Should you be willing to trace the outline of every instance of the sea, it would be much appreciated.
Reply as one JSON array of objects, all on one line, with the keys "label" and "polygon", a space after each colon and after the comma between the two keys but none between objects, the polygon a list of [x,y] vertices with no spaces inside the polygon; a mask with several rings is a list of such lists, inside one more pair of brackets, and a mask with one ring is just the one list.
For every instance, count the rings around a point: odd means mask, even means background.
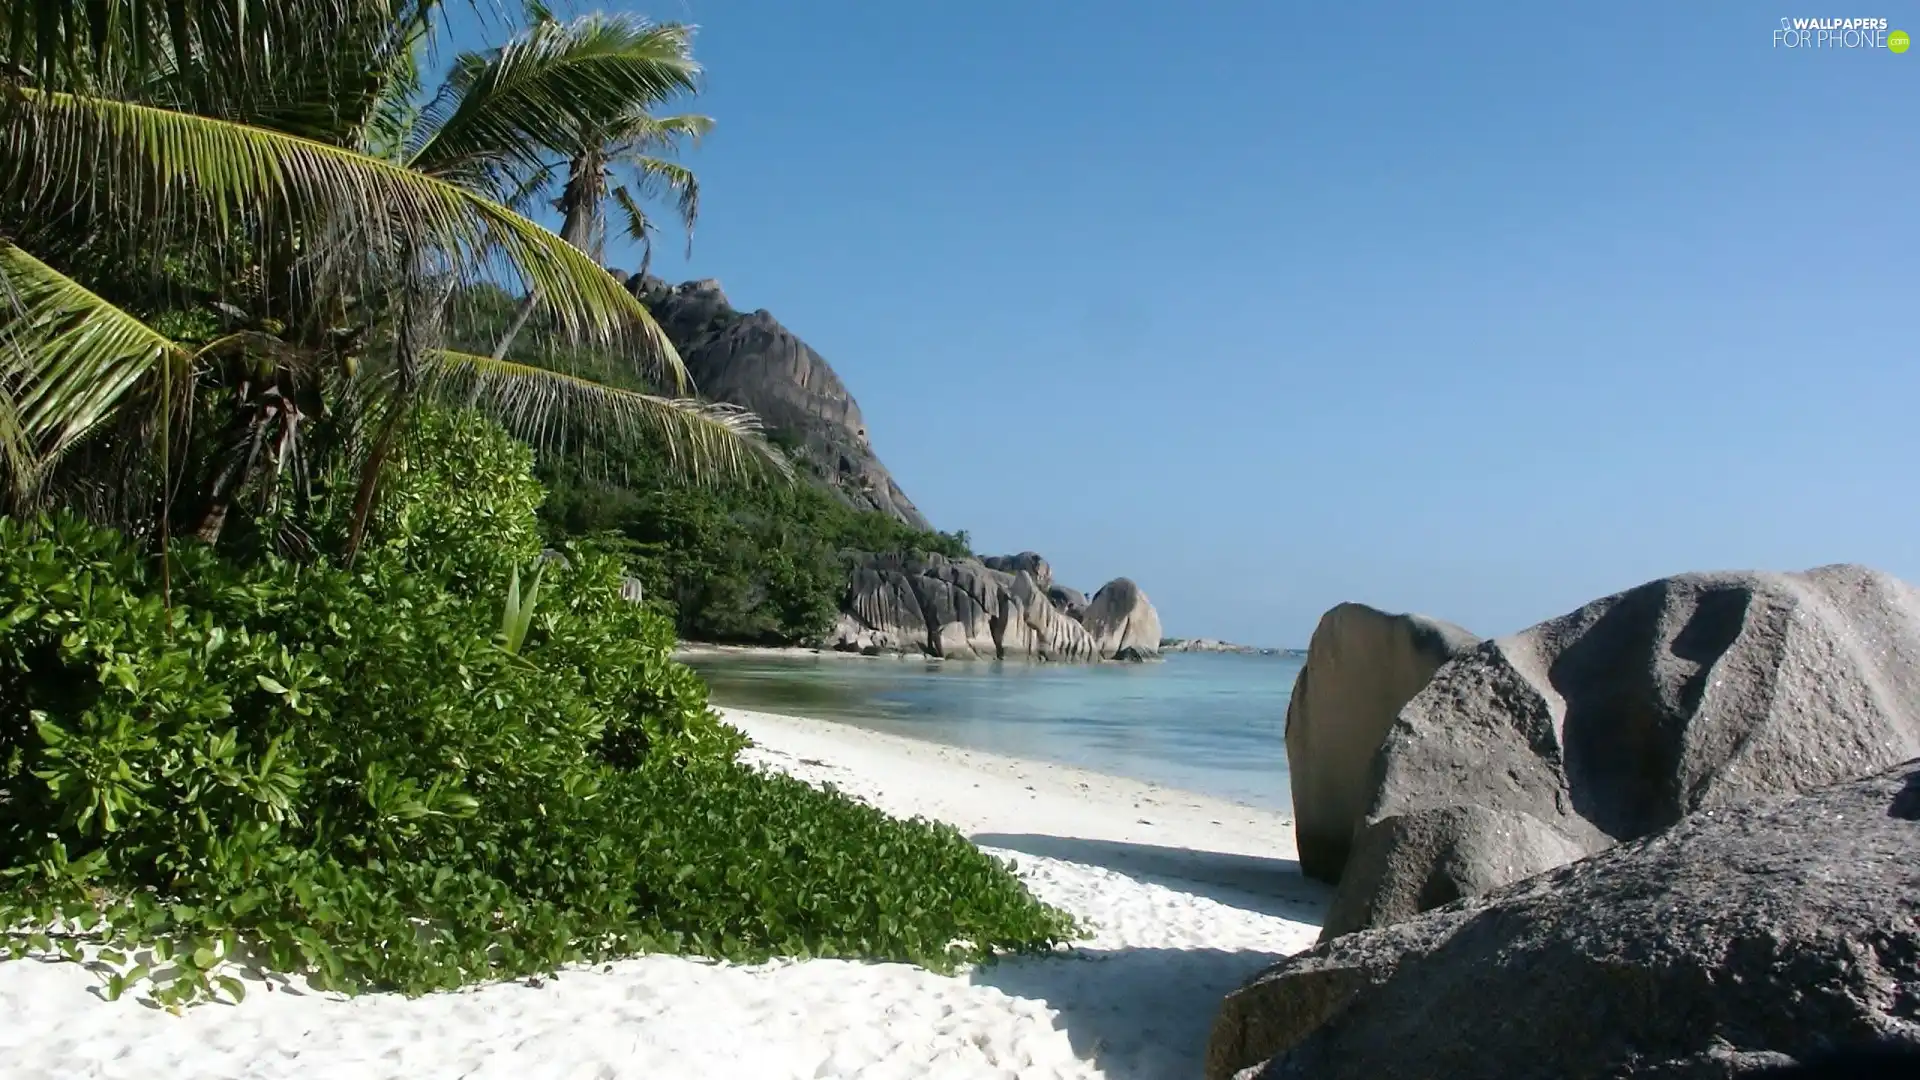
[{"label": "sea", "polygon": [[1286,709],[1302,660],[1298,655],[1174,654],[1155,662],[1084,665],[742,652],[693,654],[683,658],[707,679],[716,705],[839,721],[863,728],[1009,756],[1058,763],[1281,811],[1291,810],[1283,735]]}]

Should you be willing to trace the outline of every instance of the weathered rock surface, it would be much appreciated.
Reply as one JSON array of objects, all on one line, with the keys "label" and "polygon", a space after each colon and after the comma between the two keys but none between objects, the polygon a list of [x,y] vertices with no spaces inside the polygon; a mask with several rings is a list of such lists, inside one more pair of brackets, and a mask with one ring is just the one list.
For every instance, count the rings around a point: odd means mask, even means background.
[{"label": "weathered rock surface", "polygon": [[1023,571],[1029,573],[1043,590],[1049,589],[1054,585],[1052,570],[1046,559],[1036,552],[1028,551],[1013,555],[985,556],[981,560],[986,567],[1012,574],[1016,574]]},{"label": "weathered rock surface", "polygon": [[[1601,600],[1511,637],[1486,642],[1448,664],[1399,713],[1376,759],[1377,787],[1349,861],[1369,867],[1369,881],[1342,882],[1327,929],[1385,925],[1450,898],[1525,877],[1563,840],[1569,851],[1590,854],[1669,826],[1690,814],[1734,806],[1751,798],[1834,783],[1920,755],[1920,590],[1862,566],[1829,566],[1801,573],[1705,573],[1666,578]],[[1488,814],[1414,820],[1437,811],[1470,806]]]},{"label": "weathered rock surface", "polygon": [[1208,638],[1163,638],[1160,647],[1162,653],[1200,653],[1273,656],[1286,655],[1285,651],[1276,648],[1255,646]]},{"label": "weathered rock surface", "polygon": [[1083,621],[1090,602],[1085,594],[1071,587],[1055,583],[1046,589],[1049,598],[1058,609],[1076,621]]},{"label": "weathered rock surface", "polygon": [[1009,658],[1060,661],[1085,661],[1099,658],[1087,629],[1055,608],[1029,571],[997,570],[976,559],[956,559],[935,555],[856,555],[842,618],[827,643],[832,648],[861,651],[921,651],[933,656],[961,659]]},{"label": "weathered rock surface", "polygon": [[1355,832],[1375,796],[1372,762],[1400,709],[1423,689],[1441,666],[1480,640],[1459,626],[1418,615],[1392,614],[1358,603],[1342,603],[1323,614],[1310,641],[1306,662],[1297,676],[1286,714],[1285,738],[1299,857],[1303,873],[1330,883],[1339,882]]},{"label": "weathered rock surface", "polygon": [[1836,1046],[1890,1040],[1920,1049],[1920,759],[1874,775],[1797,795],[1767,796],[1691,814],[1657,835],[1395,925],[1336,938],[1270,969],[1225,1000],[1210,1041],[1206,1074],[1212,1080],[1241,1075],[1266,1080],[1596,1080],[1615,1077],[1736,1077]]},{"label": "weathered rock surface", "polygon": [[[1115,607],[1102,625],[1110,648],[1096,649],[1081,621],[1093,605],[1078,591],[1055,583],[1048,562],[1034,551],[978,560],[863,561],[855,566],[844,611],[825,643],[834,648],[865,652],[923,651],[942,657],[1026,656],[1048,660],[1156,656],[1159,622],[1143,595],[1132,608]],[[754,412],[806,473],[854,507],[881,511],[922,530],[931,527],[874,453],[860,408],[826,360],[765,311],[736,311],[715,280],[670,285],[649,275],[626,277],[628,288],[646,304],[680,355],[701,396],[741,406]],[[1030,581],[1036,600],[1012,592],[1021,574]],[[1137,640],[1150,624],[1151,648]]]},{"label": "weathered rock surface", "polygon": [[799,465],[854,506],[882,511],[920,529],[931,527],[873,452],[859,406],[826,360],[764,310],[743,313],[733,308],[716,280],[695,281],[673,286],[651,276],[634,276],[627,285],[646,304],[681,357],[701,396],[741,406],[756,413],[771,432],[784,437]]},{"label": "weathered rock surface", "polygon": [[1098,590],[1088,604],[1082,622],[1093,639],[1097,653],[1104,659],[1145,660],[1158,657],[1162,631],[1158,615],[1144,592],[1129,578],[1117,578]]}]

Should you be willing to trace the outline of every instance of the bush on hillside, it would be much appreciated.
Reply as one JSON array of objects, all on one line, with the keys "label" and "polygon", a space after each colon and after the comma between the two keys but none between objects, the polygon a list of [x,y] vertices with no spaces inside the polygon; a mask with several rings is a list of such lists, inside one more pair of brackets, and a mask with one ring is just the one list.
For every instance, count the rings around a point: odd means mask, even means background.
[{"label": "bush on hillside", "polygon": [[[930,552],[960,557],[970,553],[967,535],[916,529],[887,514],[854,508],[830,491],[833,479],[787,432],[767,436],[794,460],[798,475],[792,484],[765,477],[688,477],[661,438],[638,439],[616,446],[575,447],[542,461],[539,474],[551,492],[541,511],[551,540],[614,539],[646,593],[671,611],[681,637],[701,641],[777,645],[809,643],[829,633],[848,587],[846,552]],[[537,319],[513,343],[509,356],[634,389],[649,389],[626,362],[565,344]],[[469,350],[488,354],[513,316],[519,300],[495,287],[482,285],[464,292],[455,337]]]},{"label": "bush on hillside", "polygon": [[670,604],[680,636],[691,640],[776,645],[807,643],[830,631],[848,586],[847,552],[933,552],[956,556],[968,554],[965,535],[921,531],[879,512],[854,509],[806,478],[787,484],[764,481],[684,482],[673,477],[660,447],[642,446],[611,456],[588,453],[558,458],[542,467],[553,493],[542,512],[555,539],[615,536],[625,543],[633,570],[649,595]]},{"label": "bush on hillside", "polygon": [[[620,564],[585,545],[545,572],[531,631],[517,653],[497,644],[507,573],[531,548],[526,462],[496,428],[445,418],[427,424],[382,519],[391,529],[350,570],[269,560],[238,567],[197,546],[175,550],[169,606],[150,558],[117,534],[70,520],[0,520],[0,947],[12,955],[57,946],[41,932],[59,924],[109,948],[108,963],[149,942],[179,977],[155,989],[156,1000],[176,1006],[241,984],[209,976],[219,958],[245,946],[280,971],[306,973],[321,986],[417,993],[646,951],[684,951],[743,960],[779,954],[860,956],[945,966],[1005,949],[1044,949],[1075,932],[1068,917],[1035,901],[1008,870],[944,825],[897,821],[843,796],[735,764],[745,739],[714,716],[698,678],[670,659],[674,630],[662,615],[620,599]],[[113,994],[147,971],[112,976]],[[450,512],[410,514],[409,500]],[[462,459],[484,464],[485,476],[454,466]]]}]

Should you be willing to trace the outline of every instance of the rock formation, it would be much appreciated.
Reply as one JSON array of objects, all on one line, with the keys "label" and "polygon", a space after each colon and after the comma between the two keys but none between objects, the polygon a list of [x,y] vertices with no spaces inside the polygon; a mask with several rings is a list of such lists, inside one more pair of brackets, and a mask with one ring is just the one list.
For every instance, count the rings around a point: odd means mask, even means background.
[{"label": "rock formation", "polygon": [[1270,647],[1261,647],[1207,638],[1163,638],[1160,647],[1162,653],[1203,653],[1271,656],[1292,655],[1287,651]]},{"label": "rock formation", "polygon": [[1416,615],[1390,614],[1362,604],[1344,603],[1323,614],[1312,637],[1305,662],[1296,679],[1286,714],[1285,738],[1299,857],[1304,874],[1336,884],[1345,866],[1354,831],[1369,808],[1374,796],[1372,762],[1398,711],[1428,684],[1436,669],[1480,640],[1458,626]]},{"label": "rock formation", "polygon": [[[1032,551],[980,560],[856,558],[845,606],[826,643],[831,647],[866,652],[916,652],[958,658],[1021,656],[1053,660],[1144,659],[1158,654],[1158,615],[1128,581],[1099,616],[1103,642],[1094,643],[1082,621],[1093,607],[1082,593],[1054,582],[1047,560]],[[715,280],[693,281],[674,286],[650,276],[632,276],[626,285],[647,306],[679,353],[701,397],[751,409],[807,475],[856,508],[877,510],[923,530],[930,526],[874,453],[859,406],[824,358],[763,310],[744,314],[733,307]]]},{"label": "rock formation", "polygon": [[1083,621],[1090,602],[1085,594],[1071,587],[1056,583],[1047,587],[1047,593],[1054,606],[1076,621]]},{"label": "rock formation", "polygon": [[923,530],[931,527],[873,452],[860,408],[826,360],[762,309],[746,314],[734,309],[716,281],[706,280],[671,286],[649,275],[629,278],[629,288],[645,303],[681,356],[701,396],[752,410],[791,452],[800,466],[853,506],[881,511]]},{"label": "rock formation", "polygon": [[987,567],[1010,574],[1016,574],[1023,571],[1028,573],[1042,589],[1050,589],[1054,584],[1051,566],[1046,559],[1037,552],[1027,551],[1016,555],[986,556],[981,561]]},{"label": "rock formation", "polygon": [[1158,658],[1162,629],[1157,613],[1143,591],[1131,579],[1119,578],[1102,587],[1088,603],[1081,621],[1093,638],[1097,650],[1102,657],[1133,660]]},{"label": "rock formation", "polygon": [[1078,662],[1106,659],[1144,659],[1146,655],[1127,652],[1131,645],[1125,626],[1151,624],[1157,637],[1158,617],[1142,593],[1123,579],[1102,591],[1138,599],[1118,628],[1101,640],[1068,610],[1054,603],[1044,582],[1052,578],[1044,559],[1029,552],[1022,556],[956,559],[937,555],[854,555],[844,613],[825,644],[834,649],[867,652],[921,652],[945,658],[970,659],[994,658]]},{"label": "rock formation", "polygon": [[1801,795],[1768,797],[1684,819],[1662,833],[1413,920],[1329,941],[1268,970],[1224,1001],[1209,1045],[1206,1076],[1264,1080],[1596,1080],[1613,1077],[1715,1078],[1740,1076],[1824,1051],[1888,1040],[1920,1048],[1920,926],[1913,906],[1920,893],[1920,760]]},{"label": "rock formation", "polygon": [[1378,784],[1332,906],[1323,939],[1363,927],[1377,927],[1671,826],[1687,815],[1735,806],[1754,797],[1809,788],[1857,777],[1920,754],[1920,590],[1862,566],[1831,566],[1800,573],[1709,573],[1666,578],[1602,600],[1509,637],[1486,642],[1448,664],[1399,713],[1374,763]]}]

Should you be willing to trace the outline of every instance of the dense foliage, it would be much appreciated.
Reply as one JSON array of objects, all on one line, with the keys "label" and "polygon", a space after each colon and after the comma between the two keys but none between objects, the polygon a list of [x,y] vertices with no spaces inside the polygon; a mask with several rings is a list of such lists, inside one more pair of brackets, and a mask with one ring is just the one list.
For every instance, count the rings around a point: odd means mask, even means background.
[{"label": "dense foliage", "polygon": [[813,641],[830,630],[847,589],[847,552],[931,551],[953,555],[967,555],[966,536],[919,531],[879,512],[854,509],[814,483],[691,482],[675,478],[656,446],[625,453],[617,470],[595,455],[584,461],[561,458],[543,470],[554,492],[543,512],[555,537],[615,536],[622,540],[633,574],[673,613],[680,636],[691,640],[764,644],[792,644]]},{"label": "dense foliage", "polygon": [[488,422],[441,414],[416,425],[371,542],[351,568],[265,557],[239,565],[198,544],[174,549],[168,605],[151,557],[116,533],[66,518],[0,521],[0,952],[106,944],[112,994],[154,971],[125,969],[133,945],[160,942],[152,956],[170,970],[155,997],[171,1005],[244,989],[218,962],[250,953],[275,971],[304,972],[322,986],[421,992],[653,949],[725,957],[840,955],[910,960],[937,967],[1007,949],[1045,948],[1073,932],[1068,917],[1033,900],[1010,872],[945,825],[898,821],[840,795],[735,764],[743,738],[707,709],[704,684],[670,658],[673,628],[659,613],[620,599],[620,563],[588,544],[545,567],[524,642],[500,633],[505,593],[538,548],[528,453]]},{"label": "dense foliage", "polygon": [[[315,478],[345,468],[349,549],[359,547],[406,426],[421,403],[465,402],[536,442],[575,428],[665,434],[709,471],[745,470],[766,453],[751,416],[685,398],[685,370],[643,305],[581,245],[604,233],[607,199],[644,236],[643,196],[675,194],[677,211],[691,223],[692,174],[670,160],[678,143],[705,131],[705,118],[654,116],[654,109],[698,89],[690,27],[614,15],[561,21],[532,4],[529,24],[498,49],[458,54],[437,90],[420,78],[442,26],[439,0],[234,0],[220,4],[21,0],[0,23],[0,342],[0,510],[76,509],[137,534],[174,532],[221,544],[238,517],[305,516]],[[568,342],[618,350],[631,384],[617,387],[445,346],[463,284],[502,283]],[[559,237],[523,214],[558,189],[576,235]],[[302,521],[272,534],[300,554]]]},{"label": "dense foliage", "polygon": [[[919,530],[883,513],[855,508],[831,492],[826,478],[811,472],[805,448],[776,432],[769,438],[797,468],[793,483],[769,470],[728,475],[704,475],[685,469],[686,457],[668,433],[573,447],[543,457],[539,474],[552,492],[541,513],[555,542],[592,538],[615,543],[648,595],[672,613],[681,638],[699,641],[783,645],[810,642],[829,631],[847,589],[847,552],[931,552],[955,556],[970,554],[967,534]],[[631,378],[613,356],[557,340],[551,328],[537,321],[514,339],[510,357],[620,386]],[[480,286],[463,294],[455,339],[470,349],[498,339],[514,317],[514,300],[496,288]]]}]

